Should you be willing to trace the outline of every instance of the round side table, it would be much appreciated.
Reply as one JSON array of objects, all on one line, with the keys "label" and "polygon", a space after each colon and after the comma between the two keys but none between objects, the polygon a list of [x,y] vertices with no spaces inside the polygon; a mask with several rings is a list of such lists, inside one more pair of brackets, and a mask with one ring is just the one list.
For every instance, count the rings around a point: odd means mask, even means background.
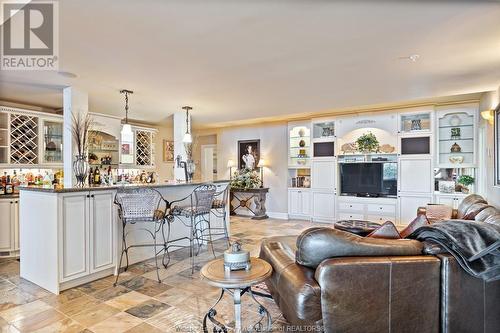
[{"label": "round side table", "polygon": [[[223,259],[214,260],[208,263],[202,268],[200,273],[202,280],[213,286],[221,288],[221,292],[219,297],[215,303],[208,311],[203,320],[203,328],[204,332],[208,333],[207,326],[207,317],[217,329],[213,332],[227,332],[227,328],[221,323],[215,319],[217,313],[214,308],[221,300],[225,292],[233,295],[235,324],[235,332],[240,333],[242,329],[241,310],[241,297],[244,293],[248,292],[252,299],[259,307],[260,320],[252,326],[257,330],[264,331],[270,331],[271,327],[271,317],[267,309],[260,303],[255,298],[251,288],[252,286],[264,281],[272,275],[272,268],[270,264],[261,259],[251,257],[251,270],[243,270],[226,272],[224,269],[224,263]],[[267,317],[267,323],[263,326],[264,317]]]}]

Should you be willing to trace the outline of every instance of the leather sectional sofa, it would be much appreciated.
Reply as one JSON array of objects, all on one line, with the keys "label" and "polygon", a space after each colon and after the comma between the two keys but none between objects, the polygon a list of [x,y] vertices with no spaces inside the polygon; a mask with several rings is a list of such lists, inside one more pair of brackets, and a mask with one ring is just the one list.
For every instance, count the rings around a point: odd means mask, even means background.
[{"label": "leather sectional sofa", "polygon": [[[500,332],[500,281],[486,282],[468,275],[450,254],[423,255],[425,244],[415,240],[397,240],[366,238],[331,228],[318,227],[306,230],[299,236],[272,237],[262,242],[260,256],[271,264],[274,270],[272,277],[266,282],[269,290],[285,317],[298,330],[306,331],[319,330],[332,332]],[[500,212],[486,203],[483,198],[473,195],[466,198],[458,209],[455,216],[461,219],[468,218],[500,225]],[[418,212],[426,213],[422,207]]]}]

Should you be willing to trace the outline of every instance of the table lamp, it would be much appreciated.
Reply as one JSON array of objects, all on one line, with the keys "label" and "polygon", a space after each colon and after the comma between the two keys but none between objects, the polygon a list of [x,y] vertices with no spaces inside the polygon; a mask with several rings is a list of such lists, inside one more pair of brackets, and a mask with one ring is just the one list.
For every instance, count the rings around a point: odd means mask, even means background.
[{"label": "table lamp", "polygon": [[259,187],[263,188],[263,169],[266,165],[265,159],[261,158],[258,163],[257,167],[260,168],[260,174],[261,182],[261,186]]}]

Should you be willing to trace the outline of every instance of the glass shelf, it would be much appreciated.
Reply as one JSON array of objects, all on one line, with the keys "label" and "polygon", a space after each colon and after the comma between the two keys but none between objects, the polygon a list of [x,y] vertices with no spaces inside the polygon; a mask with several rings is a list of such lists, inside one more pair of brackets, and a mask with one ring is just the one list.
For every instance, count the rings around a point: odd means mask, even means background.
[{"label": "glass shelf", "polygon": [[410,114],[406,115],[406,114],[401,115],[400,120],[400,132],[410,133],[417,132],[430,131],[431,127],[431,113],[419,113],[417,114]]},{"label": "glass shelf", "polygon": [[[437,157],[439,165],[452,165],[455,167],[459,168],[463,165],[469,165],[474,164],[475,160],[474,115],[468,112],[450,112],[441,114],[437,117],[438,123],[438,139],[438,155]],[[453,145],[457,145],[461,148],[461,152],[450,151]]]},{"label": "glass shelf", "polygon": [[61,122],[47,121],[43,121],[43,163],[63,163],[63,125]]},{"label": "glass shelf", "polygon": [[[288,146],[288,157],[289,155],[288,163],[289,167],[295,168],[298,167],[306,167],[309,163],[311,144],[311,132],[308,124],[304,122],[304,125],[298,124],[295,126],[289,126],[289,131],[288,135],[289,139]],[[298,157],[299,154],[303,156]]]}]

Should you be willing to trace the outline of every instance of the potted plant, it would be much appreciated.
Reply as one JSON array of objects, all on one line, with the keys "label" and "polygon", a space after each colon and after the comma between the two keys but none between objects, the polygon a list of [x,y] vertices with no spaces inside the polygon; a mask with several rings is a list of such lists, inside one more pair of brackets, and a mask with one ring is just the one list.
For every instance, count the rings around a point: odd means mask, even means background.
[{"label": "potted plant", "polygon": [[466,194],[469,193],[468,185],[469,186],[473,184],[475,180],[472,176],[466,175],[462,175],[458,178],[457,182],[462,185],[461,191]]},{"label": "potted plant", "polygon": [[261,180],[257,172],[255,170],[244,168],[243,169],[235,171],[230,184],[231,188],[244,189],[250,189],[259,188],[261,184]]},{"label": "potted plant", "polygon": [[357,139],[356,143],[359,151],[365,153],[378,152],[379,150],[379,143],[376,137],[373,133],[369,132],[371,133],[366,133]]}]

